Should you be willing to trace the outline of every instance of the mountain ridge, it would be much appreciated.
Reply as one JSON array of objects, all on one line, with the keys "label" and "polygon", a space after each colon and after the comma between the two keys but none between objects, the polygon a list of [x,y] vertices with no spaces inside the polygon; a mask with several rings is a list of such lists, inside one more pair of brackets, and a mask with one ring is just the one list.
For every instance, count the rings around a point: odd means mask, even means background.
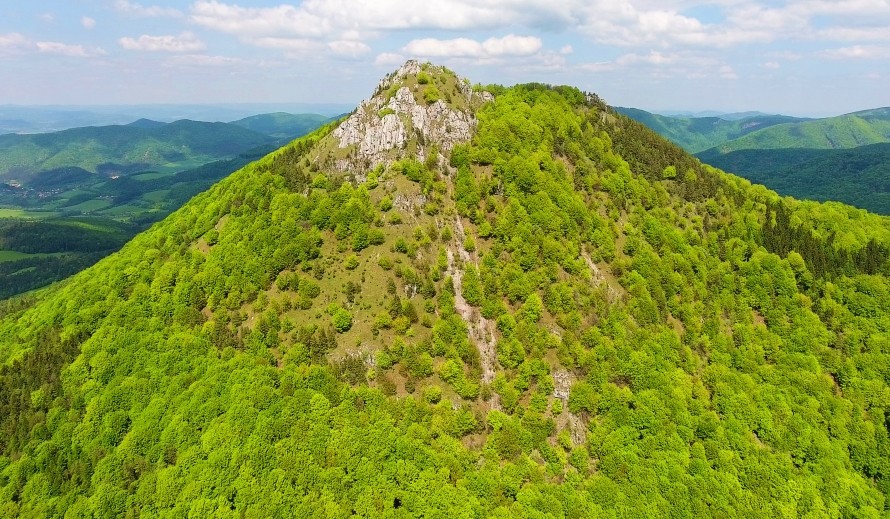
[{"label": "mountain ridge", "polygon": [[[571,88],[536,84],[472,89],[485,103],[463,109],[463,82],[448,69],[408,62],[407,70],[355,112],[356,122],[329,125],[235,172],[103,261],[31,302],[5,307],[0,327],[0,441],[0,507],[12,516],[108,515],[347,516],[681,516],[872,515],[887,511],[886,347],[890,221],[843,205],[797,202],[703,164],[642,126],[610,110],[597,96]],[[413,116],[459,112],[472,133],[443,131],[451,150],[433,152],[435,121],[417,131]],[[362,149],[367,127],[380,128],[379,139]]]}]

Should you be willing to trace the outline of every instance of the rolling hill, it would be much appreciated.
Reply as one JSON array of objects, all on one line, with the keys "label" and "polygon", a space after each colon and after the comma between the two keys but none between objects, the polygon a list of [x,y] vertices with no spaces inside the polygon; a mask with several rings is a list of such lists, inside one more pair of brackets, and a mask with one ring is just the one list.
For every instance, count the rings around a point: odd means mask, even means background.
[{"label": "rolling hill", "polygon": [[[36,149],[50,158],[32,161],[35,165],[25,177],[17,174],[27,170],[20,166],[12,170],[21,181],[0,184],[0,300],[66,278],[116,250],[133,236],[233,171],[277,148],[280,138],[262,135],[235,125],[186,121],[170,123],[141,119],[124,126],[73,129],[56,134],[6,137],[18,143],[0,152],[0,162],[25,154],[26,149]],[[101,249],[65,246],[65,232],[96,240],[108,245]],[[311,123],[320,117],[298,115],[283,121],[301,121],[302,129],[292,125],[278,129],[303,134],[321,125]],[[117,153],[131,154],[137,149],[159,164],[147,165],[126,160],[111,169]],[[30,228],[28,241],[10,240],[9,228]],[[106,161],[93,170],[83,168],[99,161]],[[68,164],[50,169],[37,169],[50,164]],[[36,243],[45,248],[41,253],[32,251]]]},{"label": "rolling hill", "polygon": [[708,152],[724,154],[734,151],[749,149],[848,149],[870,144],[890,142],[890,108],[878,108],[834,117],[778,125],[753,132],[741,137],[724,142]]},{"label": "rolling hill", "polygon": [[615,107],[616,111],[647,126],[658,133],[691,153],[697,153],[756,131],[781,124],[801,122],[807,120],[783,115],[743,114],[728,119],[724,116],[702,117],[680,117],[659,115],[635,108]]},{"label": "rolling hill", "polygon": [[255,147],[273,142],[271,137],[231,124],[182,120],[167,124],[138,124],[75,128],[54,133],[24,135],[10,134],[0,136],[0,181],[14,182],[24,184],[41,171],[75,167],[106,176],[124,175],[157,167],[177,167],[181,170],[216,160],[231,157]]},{"label": "rolling hill", "polygon": [[533,85],[475,87],[445,68],[411,61],[381,81],[376,91],[343,122],[326,126],[238,170],[88,270],[31,298],[9,301],[0,310],[0,510],[8,517],[148,516],[239,517],[750,517],[811,516],[880,517],[890,511],[890,435],[886,403],[890,400],[890,220],[845,205],[796,201],[717,170],[576,88]]},{"label": "rolling hill", "polygon": [[231,123],[253,131],[277,138],[290,140],[307,133],[332,120],[330,117],[317,114],[292,114],[281,112],[260,114],[235,121]]}]

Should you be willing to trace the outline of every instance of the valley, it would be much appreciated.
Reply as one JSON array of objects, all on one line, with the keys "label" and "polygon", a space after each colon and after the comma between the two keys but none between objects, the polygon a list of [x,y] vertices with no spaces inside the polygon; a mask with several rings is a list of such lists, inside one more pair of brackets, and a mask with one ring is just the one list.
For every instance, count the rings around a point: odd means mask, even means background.
[{"label": "valley", "polygon": [[890,187],[890,157],[887,153],[890,142],[890,108],[881,108],[821,119],[795,119],[784,116],[756,116],[727,122],[715,117],[685,119],[656,115],[641,110],[618,108],[619,112],[626,114],[679,145],[706,163],[764,185],[785,195],[821,201],[838,201],[883,214],[890,214],[887,192]]},{"label": "valley", "polygon": [[[126,125],[80,128],[47,134],[0,136],[0,284],[0,299],[41,287],[77,272],[117,249],[131,238],[228,174],[274,150],[282,143],[304,134],[328,121],[328,117],[312,114],[276,114],[274,119],[251,118],[227,124],[190,121],[164,123],[142,119]],[[9,228],[28,227],[27,236],[10,237]],[[99,243],[102,247],[69,245],[72,240],[78,243]],[[256,131],[243,127],[257,125]]]}]

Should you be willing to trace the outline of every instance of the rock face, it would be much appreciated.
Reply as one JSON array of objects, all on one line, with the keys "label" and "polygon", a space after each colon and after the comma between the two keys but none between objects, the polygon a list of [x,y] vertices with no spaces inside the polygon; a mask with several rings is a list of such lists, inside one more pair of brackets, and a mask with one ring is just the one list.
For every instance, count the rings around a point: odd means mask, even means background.
[{"label": "rock face", "polygon": [[332,162],[336,170],[351,173],[361,180],[367,171],[381,164],[387,165],[396,159],[412,157],[423,162],[433,145],[441,152],[449,152],[456,144],[470,140],[476,125],[474,110],[494,98],[489,92],[475,92],[469,83],[443,67],[424,65],[412,60],[380,82],[375,95],[361,103],[355,112],[332,133],[343,156]]}]

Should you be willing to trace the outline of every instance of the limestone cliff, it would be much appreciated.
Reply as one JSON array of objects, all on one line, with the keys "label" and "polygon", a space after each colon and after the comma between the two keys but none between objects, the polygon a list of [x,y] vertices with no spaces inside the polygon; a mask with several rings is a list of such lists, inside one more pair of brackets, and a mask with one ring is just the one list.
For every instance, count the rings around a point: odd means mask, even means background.
[{"label": "limestone cliff", "polygon": [[423,162],[434,147],[440,152],[449,152],[456,143],[465,142],[471,138],[476,126],[475,111],[480,105],[493,99],[490,93],[483,91],[474,91],[469,82],[444,67],[418,63],[412,60],[407,62],[395,72],[381,80],[374,95],[363,102],[332,134],[333,141],[321,153],[326,153],[325,161],[335,170],[353,175],[357,180],[362,180],[367,172],[381,164],[387,165],[401,158],[415,158]]}]

